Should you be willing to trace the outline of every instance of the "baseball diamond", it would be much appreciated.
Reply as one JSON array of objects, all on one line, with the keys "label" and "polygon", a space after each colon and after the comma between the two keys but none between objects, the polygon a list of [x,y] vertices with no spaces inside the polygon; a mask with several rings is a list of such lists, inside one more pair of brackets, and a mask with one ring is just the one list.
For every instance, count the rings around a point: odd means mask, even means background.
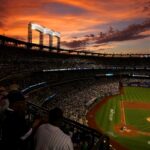
[{"label": "baseball diamond", "polygon": [[[116,149],[137,150],[149,150],[150,148],[150,142],[149,144],[150,136],[150,88],[138,87],[122,87],[120,90],[120,94],[115,96],[107,97],[103,100],[102,100],[95,106],[91,109],[87,116],[89,126],[93,127],[107,134],[111,137],[112,141],[112,143]],[[89,117],[89,115],[92,115],[93,117]]]}]

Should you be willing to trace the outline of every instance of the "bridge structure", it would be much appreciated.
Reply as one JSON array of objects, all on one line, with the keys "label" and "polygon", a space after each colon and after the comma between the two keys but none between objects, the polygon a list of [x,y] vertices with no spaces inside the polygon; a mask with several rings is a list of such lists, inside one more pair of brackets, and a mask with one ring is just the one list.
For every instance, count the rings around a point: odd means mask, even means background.
[{"label": "bridge structure", "polygon": [[[23,41],[12,38],[6,36],[0,35],[0,47],[7,47],[20,48],[30,50],[34,50],[45,51],[50,54],[53,53],[59,54],[74,55],[80,56],[93,57],[110,57],[108,58],[117,57],[115,58],[119,57],[128,58],[128,57],[139,58],[150,58],[150,54],[116,54],[100,53],[96,53],[89,51],[83,51],[64,49],[60,48],[60,40],[59,38],[57,47],[53,47],[51,38],[52,38],[50,32],[52,32],[47,30],[49,29],[45,28],[43,29],[45,30],[43,33],[42,28],[40,30],[38,27],[38,31],[39,31],[41,35],[40,34],[39,44],[32,43],[32,35],[33,34],[29,33],[28,42]],[[48,34],[50,37],[50,39],[49,46],[44,46],[43,43],[43,34]],[[56,36],[60,38],[60,34],[54,31],[53,36]],[[35,29],[33,25],[32,28],[34,28]],[[31,30],[28,31],[31,32]]]}]

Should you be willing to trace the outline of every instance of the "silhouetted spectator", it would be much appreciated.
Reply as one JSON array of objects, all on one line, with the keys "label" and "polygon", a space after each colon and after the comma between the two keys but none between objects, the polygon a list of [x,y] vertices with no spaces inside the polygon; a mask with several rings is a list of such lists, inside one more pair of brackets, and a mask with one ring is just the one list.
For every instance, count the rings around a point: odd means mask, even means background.
[{"label": "silhouetted spectator", "polygon": [[[7,97],[10,103],[10,105],[8,109],[7,109],[5,113],[6,117],[3,123],[2,132],[2,141],[3,145],[2,149],[7,150],[22,150],[26,149],[27,143],[26,145],[26,140],[31,134],[33,130],[33,128],[29,128],[28,124],[26,123],[25,116],[26,104],[25,99],[21,92],[16,90],[12,91],[10,91]],[[36,123],[37,125],[37,122]],[[35,127],[35,124],[34,125]]]},{"label": "silhouetted spectator", "polygon": [[53,108],[49,113],[49,123],[44,124],[39,127],[35,136],[35,150],[73,150],[73,145],[70,136],[69,136],[62,131],[59,127],[61,123],[62,117],[63,119],[63,114],[62,110],[58,108]]}]

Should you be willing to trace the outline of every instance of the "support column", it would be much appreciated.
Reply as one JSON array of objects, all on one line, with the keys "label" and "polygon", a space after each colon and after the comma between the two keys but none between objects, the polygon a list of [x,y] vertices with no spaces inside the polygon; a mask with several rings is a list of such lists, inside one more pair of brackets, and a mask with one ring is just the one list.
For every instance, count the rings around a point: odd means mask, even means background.
[{"label": "support column", "polygon": [[29,23],[28,26],[28,43],[32,43],[32,34],[31,23]]},{"label": "support column", "polygon": [[60,49],[60,37],[57,37],[57,49]]},{"label": "support column", "polygon": [[49,35],[49,47],[52,48],[53,46],[53,36],[51,35]]}]

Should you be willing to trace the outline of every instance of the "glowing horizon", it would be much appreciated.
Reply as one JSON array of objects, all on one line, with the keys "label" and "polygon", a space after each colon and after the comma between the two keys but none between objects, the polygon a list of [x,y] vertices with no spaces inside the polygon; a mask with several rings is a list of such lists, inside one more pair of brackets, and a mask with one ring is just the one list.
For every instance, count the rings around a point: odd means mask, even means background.
[{"label": "glowing horizon", "polygon": [[[150,13],[150,0],[108,0],[104,1],[100,0],[94,0],[90,1],[82,0],[79,1],[75,0],[39,0],[36,4],[34,0],[24,0],[20,1],[16,0],[8,1],[10,0],[1,0],[0,10],[1,8],[0,17],[0,34],[19,39],[20,40],[27,41],[28,29],[28,23],[32,21],[49,29],[49,31],[45,29],[45,33],[52,34],[51,29],[54,29],[54,35],[60,36],[59,31],[61,32],[61,47],[71,49],[86,50],[101,53],[145,53],[150,54]],[[38,41],[38,35],[34,35],[34,41]]]}]

